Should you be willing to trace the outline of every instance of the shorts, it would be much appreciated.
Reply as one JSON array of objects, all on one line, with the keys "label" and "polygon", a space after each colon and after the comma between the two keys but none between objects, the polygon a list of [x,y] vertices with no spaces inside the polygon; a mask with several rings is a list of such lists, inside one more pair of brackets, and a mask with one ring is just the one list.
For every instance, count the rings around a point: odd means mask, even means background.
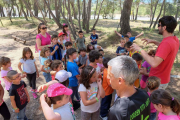
[{"label": "shorts", "polygon": [[168,84],[169,83],[165,84],[160,84],[159,89],[164,89],[165,90],[167,88]]},{"label": "shorts", "polygon": [[147,84],[146,86],[146,81],[145,83],[142,79],[140,82],[140,87],[144,89],[145,87],[146,89]]}]

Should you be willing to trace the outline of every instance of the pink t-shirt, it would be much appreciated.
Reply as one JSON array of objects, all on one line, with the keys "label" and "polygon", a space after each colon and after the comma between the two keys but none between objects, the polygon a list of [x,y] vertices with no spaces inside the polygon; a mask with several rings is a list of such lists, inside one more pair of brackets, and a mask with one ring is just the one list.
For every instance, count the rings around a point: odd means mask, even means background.
[{"label": "pink t-shirt", "polygon": [[180,116],[174,115],[164,115],[164,114],[160,112],[158,115],[158,120],[180,120]]},{"label": "pink t-shirt", "polygon": [[[5,84],[6,91],[7,90],[9,90],[12,84],[12,83],[8,81],[3,77],[7,76],[8,71],[4,70],[1,70],[1,76]],[[10,70],[12,70],[12,67],[9,67]]]},{"label": "pink t-shirt", "polygon": [[49,33],[46,33],[46,37],[42,36],[44,35],[38,34],[36,37],[36,39],[40,39],[41,41],[41,46],[47,45],[51,44],[51,37]]},{"label": "pink t-shirt", "polygon": [[[150,105],[151,113],[155,113],[157,111],[154,106],[152,102]],[[147,92],[149,96],[151,95],[149,94],[151,93]]]},{"label": "pink t-shirt", "polygon": [[70,41],[70,31],[67,31],[67,35],[64,35],[64,40],[69,41]]},{"label": "pink t-shirt", "polygon": [[97,64],[100,68],[100,69],[104,67],[103,64],[97,63]]}]

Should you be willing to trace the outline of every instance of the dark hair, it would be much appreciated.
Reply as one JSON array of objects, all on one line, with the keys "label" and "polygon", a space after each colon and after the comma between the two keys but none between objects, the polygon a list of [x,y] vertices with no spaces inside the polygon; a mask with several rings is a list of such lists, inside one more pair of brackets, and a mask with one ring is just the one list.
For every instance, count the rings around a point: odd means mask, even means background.
[{"label": "dark hair", "polygon": [[68,40],[65,44],[65,47],[72,46],[72,43],[69,41]]},{"label": "dark hair", "polygon": [[42,25],[47,25],[45,23],[41,23],[38,25],[38,35],[41,31],[39,29],[40,29]]},{"label": "dark hair", "polygon": [[[58,68],[61,63],[62,65],[62,61],[60,60],[53,60],[53,61],[49,59],[48,58],[49,62],[48,64],[48,61],[46,66],[50,67],[53,71],[54,70]],[[46,59],[46,61],[47,61],[47,60]]]},{"label": "dark hair", "polygon": [[124,38],[127,38],[125,37],[129,38],[129,36],[128,35],[124,35]]},{"label": "dark hair", "polygon": [[46,96],[45,100],[47,104],[51,107],[52,104],[56,104],[56,102],[62,100],[64,96],[64,94],[62,95],[57,96],[53,97],[48,97],[47,93]]},{"label": "dark hair", "polygon": [[13,76],[17,74],[18,74],[18,72],[14,70],[10,70],[9,72],[8,70],[7,77],[11,80],[13,80]]},{"label": "dark hair", "polygon": [[143,57],[138,53],[134,53],[132,56],[133,59],[137,61],[139,61],[143,60]]},{"label": "dark hair", "polygon": [[29,47],[25,47],[23,48],[22,59],[26,61],[27,60],[26,55],[27,52],[30,52],[31,54],[30,59],[32,59],[33,61],[34,57],[33,54],[30,48]]},{"label": "dark hair", "polygon": [[58,38],[58,35],[54,34],[53,36],[52,34],[51,40],[55,39],[53,38]]},{"label": "dark hair", "polygon": [[99,52],[103,51],[104,53],[103,49],[99,49]]},{"label": "dark hair", "polygon": [[59,82],[61,84],[62,84],[67,87],[69,86],[69,78],[63,82],[60,82],[56,77],[55,80]]},{"label": "dark hair", "polygon": [[159,87],[160,83],[160,78],[153,76],[152,76],[148,78],[147,81],[147,85],[148,89],[153,90],[154,90]]},{"label": "dark hair", "polygon": [[91,62],[95,62],[95,60],[98,60],[100,56],[100,53],[98,51],[94,50],[92,50],[91,52],[90,50],[89,57],[89,61]]},{"label": "dark hair", "polygon": [[129,41],[125,43],[124,47],[130,48],[130,45],[131,47],[133,43]]},{"label": "dark hair", "polygon": [[68,49],[66,52],[67,58],[69,58],[69,55],[73,55],[73,53],[77,52],[76,49],[72,48]]},{"label": "dark hair", "polygon": [[78,34],[83,33],[83,31],[79,31]]},{"label": "dark hair", "polygon": [[151,94],[150,98],[152,103],[157,105],[160,104],[164,106],[171,107],[172,111],[176,113],[178,116],[180,112],[180,105],[178,101],[176,100],[178,99],[173,98],[170,93],[163,89],[159,89],[154,91],[151,93]]},{"label": "dark hair", "polygon": [[88,65],[84,67],[81,73],[79,83],[83,84],[86,88],[87,89],[89,89],[90,85],[90,79],[96,71],[96,69],[91,66]]},{"label": "dark hair", "polygon": [[49,51],[51,50],[47,47],[43,47],[41,50],[40,56],[42,57],[46,57],[45,54],[45,52],[49,50]]},{"label": "dark hair", "polygon": [[10,58],[6,57],[1,57],[0,60],[0,67],[1,69],[2,65],[8,65],[6,64],[10,63],[11,59],[10,61]]},{"label": "dark hair", "polygon": [[63,24],[63,32],[67,37],[67,33],[65,29],[64,28],[68,27],[68,25],[66,23],[64,26]]},{"label": "dark hair", "polygon": [[160,22],[162,26],[166,26],[166,29],[168,33],[173,33],[177,25],[177,21],[176,20],[173,16],[165,16],[159,19],[159,24]]},{"label": "dark hair", "polygon": [[148,56],[149,54],[151,56],[156,54],[156,51],[155,50],[151,50],[148,52]]},{"label": "dark hair", "polygon": [[92,31],[96,30],[97,29],[92,29]]},{"label": "dark hair", "polygon": [[86,52],[86,49],[82,47],[82,48],[79,49],[79,53],[83,51],[84,52]]},{"label": "dark hair", "polygon": [[108,68],[108,62],[112,59],[109,57],[107,57],[103,59],[103,66],[106,68]]},{"label": "dark hair", "polygon": [[[88,44],[87,46],[87,50],[88,54],[91,50],[95,50],[94,46],[90,44]],[[90,46],[93,46],[93,49],[89,49]]]}]

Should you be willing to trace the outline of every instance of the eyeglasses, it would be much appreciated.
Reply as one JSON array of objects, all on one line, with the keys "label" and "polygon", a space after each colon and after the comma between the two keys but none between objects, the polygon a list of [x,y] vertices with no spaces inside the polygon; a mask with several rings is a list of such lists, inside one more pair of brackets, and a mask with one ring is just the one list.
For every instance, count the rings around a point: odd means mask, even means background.
[{"label": "eyeglasses", "polygon": [[42,27],[44,28],[40,28],[44,30],[48,28],[46,27]]},{"label": "eyeglasses", "polygon": [[162,26],[162,25],[158,23],[158,27]]},{"label": "eyeglasses", "polygon": [[19,74],[16,78],[12,79],[15,80],[21,76],[20,72]]}]

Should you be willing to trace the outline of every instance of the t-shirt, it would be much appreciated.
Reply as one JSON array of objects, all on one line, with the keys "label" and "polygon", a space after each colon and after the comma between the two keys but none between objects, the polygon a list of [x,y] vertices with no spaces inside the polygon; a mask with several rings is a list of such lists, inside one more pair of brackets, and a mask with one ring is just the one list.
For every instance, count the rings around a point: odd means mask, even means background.
[{"label": "t-shirt", "polygon": [[80,55],[79,56],[78,63],[79,61],[82,65],[86,65],[87,57],[87,55],[83,57]]},{"label": "t-shirt", "polygon": [[[70,31],[66,31],[67,33],[67,35],[64,35],[64,40],[69,41],[70,41]],[[62,30],[62,32],[63,32],[63,31]]]},{"label": "t-shirt", "polygon": [[[41,65],[44,65],[45,66],[44,62],[50,58],[46,57],[48,58],[41,57]],[[51,67],[44,68],[46,71],[51,69],[49,68]],[[44,72],[43,71],[43,73],[44,73]]]},{"label": "t-shirt", "polygon": [[76,40],[77,46],[79,51],[80,48],[86,48],[85,43],[85,37],[81,38],[78,37]]},{"label": "t-shirt", "polygon": [[[135,37],[130,37],[129,40],[131,42],[132,42],[137,38]],[[124,37],[123,34],[122,37]]]},{"label": "t-shirt", "polygon": [[100,69],[104,67],[103,64],[97,63],[97,67],[98,65]]},{"label": "t-shirt", "polygon": [[105,91],[105,95],[107,96],[113,93],[113,91],[114,91],[110,85],[110,79],[107,78],[107,69],[104,69],[104,72],[102,84],[103,88]]},{"label": "t-shirt", "polygon": [[116,51],[117,54],[126,53],[126,49],[124,48],[119,46]]},{"label": "t-shirt", "polygon": [[69,85],[70,87],[74,87],[78,86],[78,78],[77,80],[76,75],[80,75],[79,70],[79,68],[75,61],[73,62],[69,62],[68,60],[67,65],[67,71],[72,73],[72,75],[69,79]]},{"label": "t-shirt", "polygon": [[[155,113],[157,111],[154,106],[152,102],[150,105],[151,113]],[[151,93],[147,92],[149,96],[151,95],[149,94]]]},{"label": "t-shirt", "polygon": [[10,96],[15,96],[15,101],[17,108],[19,108],[20,111],[22,109],[27,105],[28,101],[27,102],[28,98],[25,91],[26,85],[24,81],[20,81],[20,84],[18,85],[12,84],[10,88],[9,95]]},{"label": "t-shirt", "polygon": [[[98,90],[98,85],[95,81],[94,83],[90,84],[90,88],[89,89],[85,89],[87,88],[82,84],[80,84],[78,91],[79,92],[87,92],[87,99],[90,100],[96,97]],[[100,107],[100,101],[90,105],[86,106],[83,104],[82,99],[80,102],[81,106],[81,110],[84,112],[92,113],[97,111]]]},{"label": "t-shirt", "polygon": [[[62,47],[61,52],[62,58],[64,58],[64,56],[66,53],[66,46],[64,51]],[[65,46],[66,40],[63,40],[63,46]],[[60,42],[60,40],[57,41]]]},{"label": "t-shirt", "polygon": [[[94,36],[92,33],[90,37],[91,41],[96,39],[97,40],[98,39],[98,35],[96,33]],[[94,41],[90,43],[93,45],[97,44],[97,41]]]},{"label": "t-shirt", "polygon": [[72,103],[68,103],[58,108],[54,109],[53,110],[53,105],[51,105],[51,109],[56,113],[59,113],[61,117],[61,120],[75,120],[75,117],[73,108],[71,104]]},{"label": "t-shirt", "polygon": [[52,60],[62,60],[61,48],[62,50],[63,48],[63,46],[58,44],[57,44],[52,47],[50,47],[50,51],[53,52],[54,51],[56,46],[60,47],[56,50],[56,51],[52,56]]},{"label": "t-shirt", "polygon": [[[147,69],[147,73],[149,73],[151,68],[151,65],[145,61],[142,65],[142,67],[146,68]],[[150,76],[142,75],[142,80],[145,82],[148,80],[146,79]]]},{"label": "t-shirt", "polygon": [[133,52],[130,51],[129,54],[130,58],[131,56],[132,58],[133,54],[137,53],[142,54],[137,51]]},{"label": "t-shirt", "polygon": [[164,115],[164,114],[160,112],[158,115],[158,120],[180,120],[180,116],[176,115]]},{"label": "t-shirt", "polygon": [[[36,39],[40,39],[41,41],[41,46],[43,46],[51,44],[51,38],[50,34],[46,33],[46,37],[42,36],[44,35],[38,34],[36,37]],[[39,48],[39,50],[40,50],[40,49]]]},{"label": "t-shirt", "polygon": [[[12,83],[5,79],[5,77],[8,75],[6,74],[10,71],[2,70],[1,71],[1,76],[5,84],[6,91],[7,90],[9,90],[12,84]],[[9,67],[9,70],[12,70],[12,67]]]},{"label": "t-shirt", "polygon": [[31,60],[33,59],[26,59],[28,60],[21,59],[20,62],[21,63],[23,64],[23,71],[29,74],[35,73],[36,72],[36,68],[34,63],[35,61],[35,59]]},{"label": "t-shirt", "polygon": [[123,98],[118,97],[114,103],[114,105],[110,108],[108,116],[108,120],[149,120],[150,110],[150,100],[148,94],[144,91],[140,89],[136,89],[137,91],[132,96],[128,97],[121,97]]},{"label": "t-shirt", "polygon": [[149,74],[149,76],[155,76],[160,78],[161,80],[161,84],[165,84],[169,83],[170,79],[170,74],[175,58],[177,53],[179,49],[179,41],[177,37],[175,36],[172,36],[164,38],[158,47],[156,52],[155,56],[157,56],[163,59],[163,61],[156,67],[154,69],[152,66]]}]

